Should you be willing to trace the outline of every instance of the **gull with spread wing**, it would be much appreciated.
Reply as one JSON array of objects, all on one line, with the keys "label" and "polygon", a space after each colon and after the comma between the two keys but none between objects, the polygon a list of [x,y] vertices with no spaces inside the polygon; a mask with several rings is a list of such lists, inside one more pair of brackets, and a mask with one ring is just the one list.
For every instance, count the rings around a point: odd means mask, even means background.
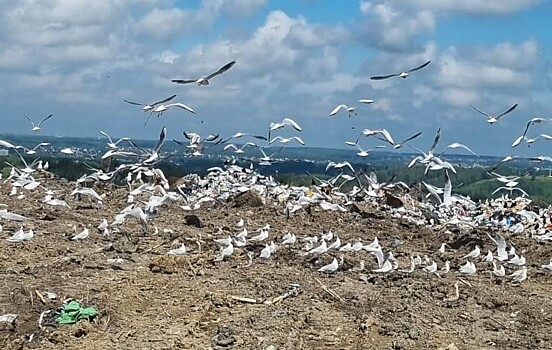
[{"label": "gull with spread wing", "polygon": [[417,71],[425,67],[431,63],[431,61],[427,61],[421,65],[411,69],[399,73],[395,73],[387,75],[375,76],[370,77],[371,80],[382,80],[387,79],[393,77],[397,77],[405,79],[410,75],[410,73]]},{"label": "gull with spread wing", "polygon": [[124,99],[123,101],[126,103],[133,105],[142,106],[142,109],[144,112],[151,111],[157,106],[164,103],[168,102],[174,99],[174,98],[178,95],[174,94],[162,100],[151,103],[140,103],[131,101]]},{"label": "gull with spread wing", "polygon": [[493,124],[498,122],[500,118],[508,114],[514,110],[518,105],[519,104],[514,104],[507,110],[495,116],[492,115],[488,113],[486,113],[476,108],[475,106],[471,105],[472,108],[477,112],[487,117],[487,121],[489,124]]},{"label": "gull with spread wing", "polygon": [[31,124],[32,126],[31,132],[32,131],[36,133],[40,130],[41,130],[41,125],[52,117],[53,115],[51,114],[46,117],[37,124],[35,124],[31,118],[26,114],[25,115],[25,116]]},{"label": "gull with spread wing", "polygon": [[199,85],[197,86],[205,85],[209,85],[209,80],[213,78],[218,75],[222,74],[232,68],[236,62],[237,61],[231,61],[225,65],[215,72],[208,75],[204,77],[197,79],[175,79],[171,80],[171,82],[179,84],[197,83]]},{"label": "gull with spread wing", "polygon": [[330,112],[330,116],[334,116],[342,110],[348,111],[347,112],[349,117],[351,117],[353,114],[356,115],[355,107],[350,107],[344,104],[341,104],[337,106]]},{"label": "gull with spread wing", "polygon": [[153,113],[157,113],[157,117],[160,117],[167,110],[172,107],[176,107],[187,111],[194,114],[196,113],[192,108],[182,103],[178,102],[177,103],[165,104],[160,104],[153,108],[147,118],[144,124],[144,125],[147,124],[150,118]]}]

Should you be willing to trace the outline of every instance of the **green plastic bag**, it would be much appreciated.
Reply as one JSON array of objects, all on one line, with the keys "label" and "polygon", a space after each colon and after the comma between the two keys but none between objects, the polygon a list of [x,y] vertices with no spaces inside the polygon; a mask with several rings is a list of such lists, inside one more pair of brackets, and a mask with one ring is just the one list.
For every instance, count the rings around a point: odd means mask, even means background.
[{"label": "green plastic bag", "polygon": [[60,314],[56,319],[57,324],[71,324],[75,323],[80,320],[84,319],[88,320],[98,315],[98,313],[96,309],[92,307],[84,308],[75,300],[71,300],[69,303],[65,304],[63,309]]}]

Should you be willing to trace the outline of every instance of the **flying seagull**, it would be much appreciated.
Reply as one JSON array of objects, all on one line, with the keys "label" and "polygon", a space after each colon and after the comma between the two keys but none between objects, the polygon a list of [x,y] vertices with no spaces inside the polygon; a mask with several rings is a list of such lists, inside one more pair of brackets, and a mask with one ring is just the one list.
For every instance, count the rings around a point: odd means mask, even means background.
[{"label": "flying seagull", "polygon": [[394,148],[397,149],[401,148],[402,146],[408,142],[413,140],[423,134],[421,133],[423,132],[419,132],[409,137],[398,143],[395,143]]},{"label": "flying seagull", "polygon": [[350,107],[344,104],[341,104],[336,107],[330,112],[330,116],[334,116],[342,109],[347,111],[348,112],[348,116],[351,117],[353,113],[354,114],[356,115],[357,114],[355,111],[355,107]]},{"label": "flying seagull", "polygon": [[405,79],[413,72],[421,69],[425,67],[431,63],[431,61],[427,61],[421,65],[412,69],[398,73],[380,76],[373,76],[369,78],[372,80],[382,80],[397,76],[398,77]]},{"label": "flying seagull", "polygon": [[537,140],[536,139],[540,136],[536,136],[538,137],[533,139],[528,139],[526,136],[529,129],[532,125],[548,121],[550,120],[539,117],[534,117],[528,121],[525,128],[524,133],[520,136],[513,142],[512,147],[516,147],[525,140],[525,141],[529,143],[529,144]]},{"label": "flying seagull", "polygon": [[160,104],[156,106],[152,109],[145,122],[144,124],[145,126],[148,122],[153,113],[157,113],[157,117],[159,117],[167,110],[172,107],[177,107],[181,109],[183,109],[191,113],[195,114],[196,112],[190,107],[182,103],[178,102],[177,103],[165,104]]},{"label": "flying seagull", "polygon": [[32,126],[32,131],[36,133],[37,132],[41,129],[41,125],[53,116],[52,114],[51,114],[46,117],[41,121],[37,124],[36,125],[26,113],[25,116],[28,119]]},{"label": "flying seagull", "polygon": [[496,116],[483,112],[476,108],[475,106],[471,105],[472,108],[479,113],[487,117],[487,121],[489,124],[493,124],[499,121],[500,118],[509,113],[513,111],[518,105],[519,104],[515,104],[512,106],[507,110]]},{"label": "flying seagull", "polygon": [[151,103],[140,103],[131,101],[124,99],[123,101],[129,104],[134,105],[142,106],[142,110],[145,111],[151,111],[156,108],[155,107],[159,105],[170,101],[176,97],[177,95],[175,94],[171,96],[160,101],[155,102]]},{"label": "flying seagull", "polygon": [[197,86],[205,85],[209,85],[209,80],[225,72],[231,68],[236,62],[235,61],[231,61],[225,65],[215,72],[205,77],[204,77],[197,79],[175,79],[171,80],[171,82],[181,84],[196,83],[199,85]]}]

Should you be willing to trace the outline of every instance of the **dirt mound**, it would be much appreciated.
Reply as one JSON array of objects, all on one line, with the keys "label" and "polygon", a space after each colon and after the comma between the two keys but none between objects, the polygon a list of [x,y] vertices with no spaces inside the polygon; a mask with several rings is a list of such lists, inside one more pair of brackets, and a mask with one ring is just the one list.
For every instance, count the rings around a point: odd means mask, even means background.
[{"label": "dirt mound", "polygon": [[256,193],[250,190],[251,191],[242,192],[235,195],[230,198],[228,202],[230,206],[235,208],[248,207],[260,207],[264,205],[264,202],[260,196]]},{"label": "dirt mound", "polygon": [[[104,217],[110,222],[126,204],[126,189],[112,189],[102,207],[88,206],[67,195],[63,197],[73,209],[48,206],[40,202],[41,194],[33,192],[20,201],[0,193],[0,203],[9,204],[9,210],[31,218],[26,222],[3,221],[0,236],[0,314],[14,313],[19,315],[13,327],[0,327],[0,348],[81,349],[145,348],[150,349],[438,349],[507,349],[552,348],[551,277],[535,267],[549,260],[550,247],[524,236],[507,236],[518,252],[527,258],[530,278],[520,286],[490,276],[488,264],[475,260],[479,272],[473,276],[461,276],[456,271],[466,261],[460,258],[478,244],[483,252],[494,247],[484,231],[451,233],[442,228],[432,229],[397,219],[364,206],[358,212],[338,213],[315,210],[292,216],[286,222],[284,212],[275,204],[260,205],[260,199],[248,192],[236,198],[231,206],[205,207],[193,212],[201,221],[201,227],[185,224],[188,213],[174,204],[160,208],[158,217],[151,221],[146,230],[135,220],[124,222],[119,232],[105,237],[96,228]],[[408,268],[411,254],[433,258],[440,267],[449,259],[453,270],[442,278],[427,276],[420,268],[412,274],[397,272],[386,275],[373,273],[376,258],[364,251],[346,254],[340,271],[332,275],[323,275],[315,270],[343,254],[333,250],[319,257],[303,256],[303,238],[331,231],[339,236],[342,242],[370,241],[377,237],[383,247],[391,247],[401,270]],[[265,242],[235,248],[234,255],[223,261],[217,261],[219,247],[213,240],[237,233],[235,225],[241,217],[252,235],[268,223],[271,227],[269,240],[279,244],[283,235],[290,231],[298,236],[297,245],[280,247],[268,260],[258,258]],[[42,312],[58,308],[66,298],[74,298],[99,310],[100,314],[91,324],[85,320],[70,326],[37,325]],[[36,233],[30,242],[13,244],[4,240],[22,225]],[[74,225],[91,229],[90,237],[80,242],[68,239]],[[57,181],[47,185],[60,193],[69,193],[73,185]],[[167,252],[183,243],[189,250],[184,256],[168,256]],[[442,241],[451,244],[443,257],[436,252]],[[41,300],[37,293],[54,292],[58,298]],[[456,282],[459,287],[458,299],[452,298]],[[358,268],[362,260],[365,265],[364,271]]]}]

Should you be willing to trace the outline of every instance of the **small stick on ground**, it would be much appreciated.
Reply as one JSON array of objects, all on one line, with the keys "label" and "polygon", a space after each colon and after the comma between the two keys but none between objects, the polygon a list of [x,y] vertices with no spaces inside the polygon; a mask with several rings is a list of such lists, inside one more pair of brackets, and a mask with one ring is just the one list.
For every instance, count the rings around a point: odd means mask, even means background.
[{"label": "small stick on ground", "polygon": [[170,243],[170,242],[183,236],[185,234],[183,233],[176,236],[162,242],[148,249],[144,250],[141,254],[145,254],[150,252],[166,244]]},{"label": "small stick on ground", "polygon": [[259,302],[256,299],[243,297],[231,295],[230,298],[233,300],[240,301],[240,302],[256,304]]},{"label": "small stick on ground", "polygon": [[36,288],[35,292],[38,297],[39,297],[40,301],[44,304],[46,304],[46,302],[41,292],[37,289]]},{"label": "small stick on ground", "polygon": [[324,291],[337,300],[342,303],[345,303],[345,300],[332,290],[323,284],[320,280],[315,277],[314,279],[318,282]]},{"label": "small stick on ground", "polygon": [[467,281],[462,279],[463,278],[459,278],[459,281],[466,285],[466,286],[471,287],[472,287],[471,283]]}]

